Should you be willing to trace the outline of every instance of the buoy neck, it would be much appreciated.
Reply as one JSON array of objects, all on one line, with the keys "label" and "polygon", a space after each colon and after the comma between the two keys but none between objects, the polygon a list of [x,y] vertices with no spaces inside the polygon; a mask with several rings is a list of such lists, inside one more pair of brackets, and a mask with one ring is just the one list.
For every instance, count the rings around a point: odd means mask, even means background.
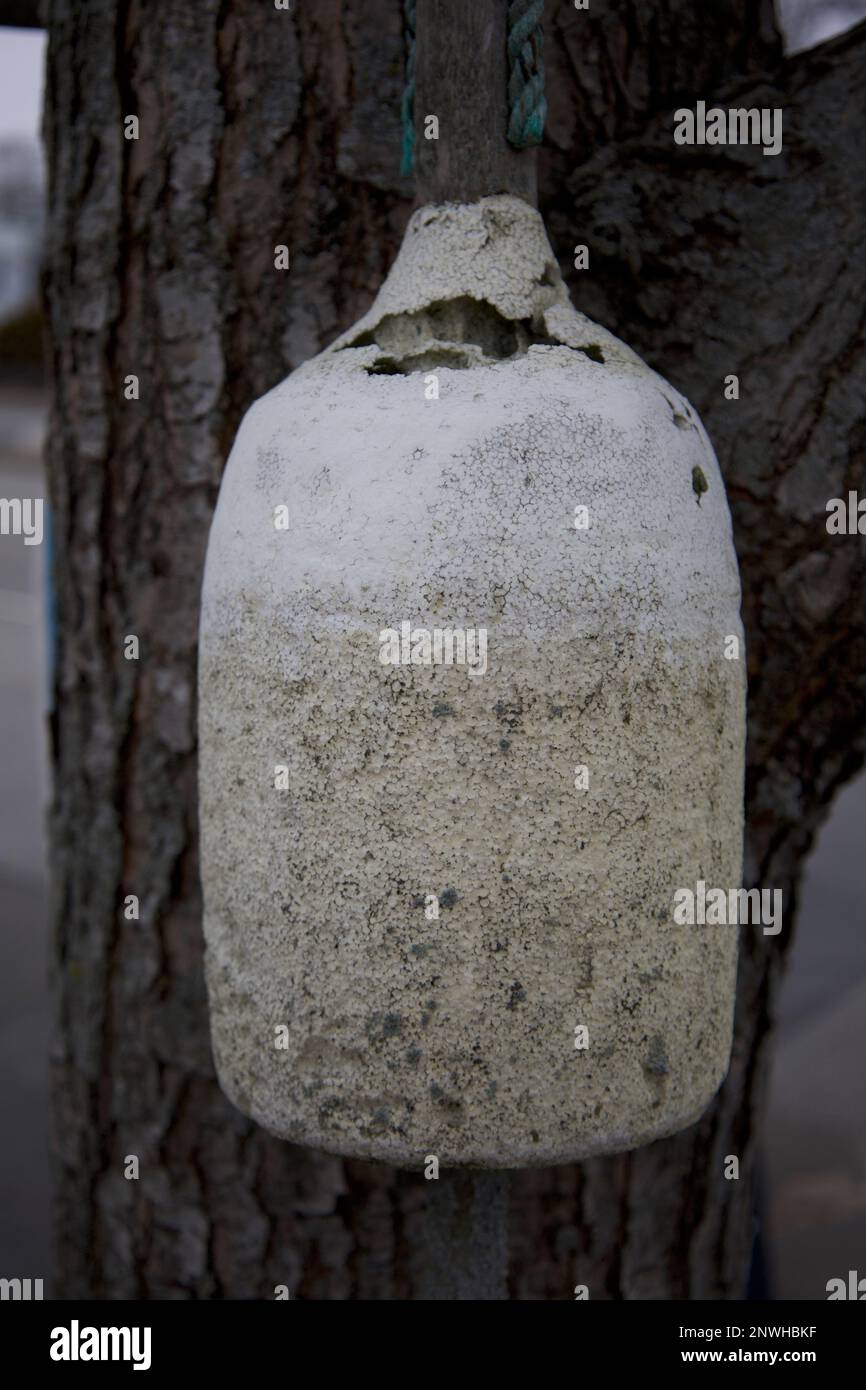
[{"label": "buoy neck", "polygon": [[400,316],[411,316],[434,309],[440,314],[460,300],[488,306],[506,321],[534,321],[539,313],[557,303],[568,306],[569,298],[539,212],[524,201],[507,194],[468,204],[449,203],[422,207],[411,216],[397,257],[369,312],[333,345],[334,349],[364,344],[376,335],[379,326]]}]

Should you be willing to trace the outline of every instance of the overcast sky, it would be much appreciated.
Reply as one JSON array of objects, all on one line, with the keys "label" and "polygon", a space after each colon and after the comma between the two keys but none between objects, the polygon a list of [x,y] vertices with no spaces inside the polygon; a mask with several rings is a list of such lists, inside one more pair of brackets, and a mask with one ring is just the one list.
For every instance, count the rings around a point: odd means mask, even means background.
[{"label": "overcast sky", "polygon": [[22,135],[36,136],[40,129],[45,38],[44,31],[1,27],[0,32],[0,138]]},{"label": "overcast sky", "polygon": [[[39,134],[45,43],[43,31],[0,27],[0,139],[18,135],[35,136]],[[776,0],[782,23],[789,27],[794,44],[810,46],[866,17],[866,0]]]},{"label": "overcast sky", "polygon": [[811,47],[856,24],[866,16],[866,0],[776,0],[776,8],[780,23],[787,33],[789,51]]}]

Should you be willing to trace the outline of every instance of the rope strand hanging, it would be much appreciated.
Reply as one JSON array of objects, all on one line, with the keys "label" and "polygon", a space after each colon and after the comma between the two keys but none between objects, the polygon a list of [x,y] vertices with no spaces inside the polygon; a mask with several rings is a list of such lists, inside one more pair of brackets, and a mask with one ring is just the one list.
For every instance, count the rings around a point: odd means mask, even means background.
[{"label": "rope strand hanging", "polygon": [[414,145],[415,141],[414,122],[414,112],[416,65],[416,0],[404,0],[404,17],[406,40],[406,81],[402,99],[401,109],[403,128],[403,138],[401,168],[401,174],[408,175],[412,173],[414,162]]},{"label": "rope strand hanging", "polygon": [[508,82],[509,120],[507,134],[508,141],[518,149],[541,144],[547,110],[544,85],[543,44],[542,18],[545,0],[510,0],[508,14],[508,33],[507,44],[509,73]]}]

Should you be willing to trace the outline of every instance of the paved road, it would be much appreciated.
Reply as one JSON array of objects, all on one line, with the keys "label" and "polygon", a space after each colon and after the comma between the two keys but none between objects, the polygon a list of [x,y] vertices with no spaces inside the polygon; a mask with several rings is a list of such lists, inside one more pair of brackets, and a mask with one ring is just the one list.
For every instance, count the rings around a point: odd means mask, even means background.
[{"label": "paved road", "polygon": [[[46,682],[44,599],[45,546],[25,546],[22,537],[0,536],[0,1113],[3,1122],[0,1149],[0,1277],[47,1277],[49,1266],[49,1201],[47,1071],[50,1020],[46,981],[46,916],[44,812],[47,794],[45,726]],[[40,455],[44,413],[40,398],[32,394],[1,392],[0,397],[0,496],[35,497],[44,495]]]},{"label": "paved road", "polygon": [[776,1297],[797,1299],[825,1299],[827,1281],[857,1268],[866,1277],[866,919],[862,868],[866,846],[866,777],[861,777],[842,792],[809,863],[791,969],[783,987],[765,1140],[770,1258]]}]

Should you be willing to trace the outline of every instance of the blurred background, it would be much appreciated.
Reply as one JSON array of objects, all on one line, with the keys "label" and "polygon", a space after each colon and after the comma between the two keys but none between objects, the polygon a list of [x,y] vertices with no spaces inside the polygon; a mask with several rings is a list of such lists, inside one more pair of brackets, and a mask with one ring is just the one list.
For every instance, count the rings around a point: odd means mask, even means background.
[{"label": "blurred background", "polygon": [[[807,1299],[823,1297],[810,1272],[817,1266],[844,1277],[851,1268],[866,1272],[866,1069],[862,1062],[866,1021],[866,912],[859,897],[866,811],[866,777],[860,777],[839,796],[808,863],[795,941],[778,1011],[773,1074],[764,1137],[760,1258],[753,1282],[755,1296]],[[6,537],[0,547],[0,954],[0,1102],[4,1117],[0,1164],[0,1276],[51,1277],[47,1061],[52,1023],[47,992],[47,886],[44,814],[49,791],[45,727],[50,702],[50,532],[42,546],[24,546],[22,538]],[[39,137],[45,39],[39,30],[0,29],[0,496],[44,497],[41,455],[47,412],[38,299],[45,175]],[[776,0],[789,53],[812,47],[866,18],[866,0]]]}]

